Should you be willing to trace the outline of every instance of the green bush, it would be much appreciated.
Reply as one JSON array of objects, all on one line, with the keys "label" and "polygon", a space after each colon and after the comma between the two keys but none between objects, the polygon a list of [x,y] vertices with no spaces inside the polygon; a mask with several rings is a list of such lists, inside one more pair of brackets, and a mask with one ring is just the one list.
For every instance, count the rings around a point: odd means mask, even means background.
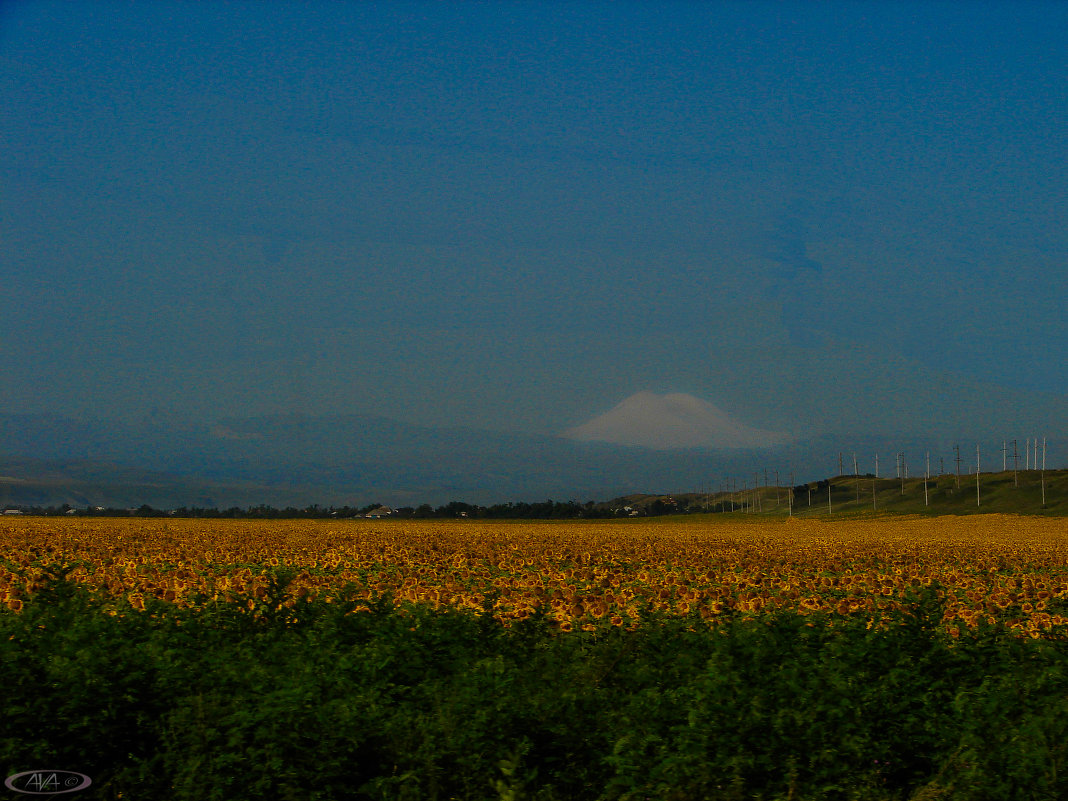
[{"label": "green bush", "polygon": [[57,579],[18,612],[0,613],[0,653],[4,674],[0,761],[6,775],[34,768],[61,768],[87,773],[94,782],[79,798],[256,799],[902,799],[1051,799],[1068,797],[1068,667],[1064,642],[1021,640],[992,625],[951,640],[940,627],[941,610],[934,593],[915,599],[907,611],[869,628],[866,621],[788,614],[729,620],[713,631],[698,619],[647,615],[633,633],[605,624],[593,632],[560,633],[542,616],[504,628],[487,615],[395,605],[387,598],[354,615],[342,604],[313,603],[277,609],[287,578],[280,574],[257,616],[238,605],[211,604],[195,612],[149,601],[145,612],[111,616],[76,586]]}]

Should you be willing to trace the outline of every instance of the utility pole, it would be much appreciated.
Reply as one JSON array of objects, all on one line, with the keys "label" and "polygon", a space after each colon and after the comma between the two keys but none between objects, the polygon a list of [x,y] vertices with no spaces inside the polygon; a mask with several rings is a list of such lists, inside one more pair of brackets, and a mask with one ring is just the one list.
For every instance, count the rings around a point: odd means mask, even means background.
[{"label": "utility pole", "polygon": [[1007,472],[1007,443],[1003,439],[1003,446],[1002,450],[1003,454],[1003,467],[1002,472]]},{"label": "utility pole", "polygon": [[905,492],[905,480],[906,476],[905,461],[905,456],[904,452],[900,452],[899,456],[900,460],[900,467],[899,472],[901,479],[901,495],[904,496]]},{"label": "utility pole", "polygon": [[959,491],[960,488],[960,465],[961,461],[960,454],[959,443],[954,446],[956,457],[955,455],[956,467],[956,486]]},{"label": "utility pole", "polygon": [[977,443],[976,479],[977,501],[977,509],[980,505],[980,453],[979,446]]},{"label": "utility pole", "polygon": [[1030,462],[1031,442],[1029,437],[1025,443],[1025,472],[1030,470]]},{"label": "utility pole", "polygon": [[780,491],[779,471],[775,469],[776,487],[776,510],[780,505]]},{"label": "utility pole", "polygon": [[928,493],[928,481],[930,473],[930,463],[929,450],[926,454],[926,466],[924,478],[924,487],[925,507],[929,506]]},{"label": "utility pole", "polygon": [[1045,508],[1046,504],[1045,495],[1044,478],[1044,474],[1046,463],[1046,438],[1043,436],[1042,447],[1042,464],[1040,476],[1042,499],[1042,507]]},{"label": "utility pole", "polygon": [[843,461],[843,456],[840,450],[838,457],[838,474],[839,476],[844,474]]},{"label": "utility pole", "polygon": [[875,478],[877,479],[879,476],[879,463],[878,452],[875,455]]},{"label": "utility pole", "polygon": [[1018,488],[1018,463],[1017,440],[1015,439],[1013,440],[1014,448],[1014,488]]}]

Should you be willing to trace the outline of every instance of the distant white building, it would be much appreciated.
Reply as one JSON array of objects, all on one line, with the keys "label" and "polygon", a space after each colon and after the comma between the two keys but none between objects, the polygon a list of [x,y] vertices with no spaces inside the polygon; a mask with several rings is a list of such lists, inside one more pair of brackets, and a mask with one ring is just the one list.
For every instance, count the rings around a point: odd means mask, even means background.
[{"label": "distant white building", "polygon": [[379,506],[366,514],[365,517],[375,519],[389,516],[394,512],[389,506]]}]

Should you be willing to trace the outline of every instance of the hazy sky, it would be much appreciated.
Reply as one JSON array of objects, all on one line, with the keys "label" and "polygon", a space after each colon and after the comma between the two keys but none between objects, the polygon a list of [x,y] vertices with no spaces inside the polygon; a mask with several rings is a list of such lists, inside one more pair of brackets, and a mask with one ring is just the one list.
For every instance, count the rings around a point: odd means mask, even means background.
[{"label": "hazy sky", "polygon": [[707,3],[524,4],[9,2],[0,11],[0,411],[136,417],[153,409],[197,418],[280,412],[381,414],[405,420],[535,432],[560,432],[640,391],[684,392],[717,404],[751,425],[777,430],[1026,426],[1063,434],[1068,371],[1068,3]]}]

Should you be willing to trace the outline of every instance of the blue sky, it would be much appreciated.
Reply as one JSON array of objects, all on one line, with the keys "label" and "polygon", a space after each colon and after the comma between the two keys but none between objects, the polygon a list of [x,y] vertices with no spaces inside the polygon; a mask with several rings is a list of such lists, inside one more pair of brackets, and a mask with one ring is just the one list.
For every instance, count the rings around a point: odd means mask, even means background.
[{"label": "blue sky", "polygon": [[750,425],[793,432],[952,429],[961,433],[1064,432],[1068,385],[1068,158],[1068,6],[1062,3],[649,3],[645,4],[81,3],[6,2],[0,9],[0,258],[5,307],[0,319],[0,410],[135,418],[154,409],[197,419],[280,412],[381,414],[413,422],[532,432],[561,432],[639,391],[688,393],[718,405]]}]

